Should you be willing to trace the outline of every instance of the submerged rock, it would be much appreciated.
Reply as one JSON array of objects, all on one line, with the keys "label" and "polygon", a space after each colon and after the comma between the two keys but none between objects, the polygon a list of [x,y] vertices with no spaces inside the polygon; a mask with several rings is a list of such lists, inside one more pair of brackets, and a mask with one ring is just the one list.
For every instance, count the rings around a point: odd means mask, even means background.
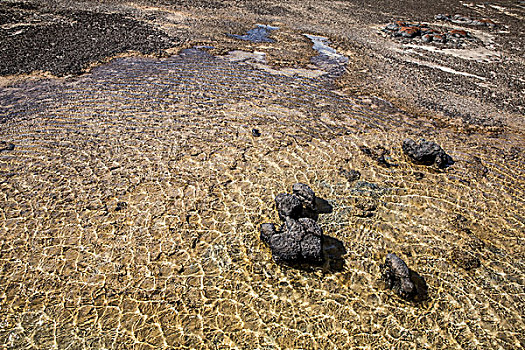
[{"label": "submerged rock", "polygon": [[271,248],[273,257],[276,262],[292,264],[305,263],[317,263],[322,262],[322,250],[323,234],[322,230],[314,220],[309,218],[301,218],[298,220],[288,217],[282,226],[281,230],[277,231],[274,224],[268,223],[261,224],[260,232],[261,240]]},{"label": "submerged rock", "polygon": [[420,140],[419,144],[411,139],[405,139],[402,144],[402,148],[404,152],[414,163],[426,165],[435,165],[440,168],[445,168],[455,163],[452,158],[452,157],[445,153],[445,151],[436,143],[422,139]]},{"label": "submerged rock", "polygon": [[5,151],[10,151],[14,150],[15,146],[14,144],[3,141],[0,141],[0,152]]},{"label": "submerged rock", "polygon": [[359,171],[351,169],[349,170],[343,169],[345,168],[340,168],[339,170],[339,174],[343,176],[350,182],[351,182],[355,181],[359,179],[361,175]]},{"label": "submerged rock", "polygon": [[477,268],[480,266],[480,262],[478,258],[473,254],[463,249],[459,248],[454,248],[451,252],[450,256],[450,260],[459,266],[466,270],[469,270]]},{"label": "submerged rock", "polygon": [[395,254],[391,253],[386,256],[385,264],[381,265],[380,268],[382,272],[382,278],[385,282],[388,288],[392,289],[402,298],[406,300],[417,301],[424,300],[427,296],[427,289],[428,289],[424,280],[420,275],[408,268],[405,262]]}]

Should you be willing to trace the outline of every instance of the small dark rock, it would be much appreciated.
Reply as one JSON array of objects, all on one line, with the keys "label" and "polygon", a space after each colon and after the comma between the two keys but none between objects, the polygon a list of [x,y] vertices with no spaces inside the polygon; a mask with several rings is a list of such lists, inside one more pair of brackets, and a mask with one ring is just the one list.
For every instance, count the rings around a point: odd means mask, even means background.
[{"label": "small dark rock", "polygon": [[421,276],[408,268],[405,262],[395,254],[389,253],[385,260],[385,264],[380,266],[382,273],[382,278],[385,282],[388,288],[392,289],[402,298],[406,300],[417,301],[423,300],[427,295],[427,288],[426,284]]},{"label": "small dark rock", "polygon": [[252,135],[255,137],[260,137],[261,135],[260,131],[258,129],[254,128],[251,131]]},{"label": "small dark rock", "polygon": [[432,42],[433,39],[433,35],[430,34],[426,34],[422,36],[422,41],[427,43]]},{"label": "small dark rock", "polygon": [[418,144],[411,139],[405,139],[402,144],[402,148],[404,152],[414,163],[426,165],[430,165],[434,164],[440,168],[446,168],[454,163],[453,159],[437,144],[433,142],[423,140],[422,138]]},{"label": "small dark rock", "polygon": [[14,150],[15,146],[14,144],[3,141],[0,141],[0,152],[5,151],[10,151]]},{"label": "small dark rock", "polygon": [[302,212],[302,204],[299,198],[293,194],[289,194],[281,193],[276,196],[275,200],[279,216],[284,222],[287,217],[289,217],[296,219],[299,218]]},{"label": "small dark rock", "polygon": [[424,178],[424,174],[421,172],[414,172],[414,174],[413,174],[416,179],[419,180],[423,179]]},{"label": "small dark rock", "polygon": [[463,30],[459,30],[455,29],[448,32],[449,35],[459,38],[465,38],[469,36],[468,32],[467,32]]},{"label": "small dark rock", "polygon": [[355,215],[359,217],[369,217],[373,216],[375,211],[376,211],[378,205],[378,201],[374,198],[370,197],[361,197],[356,199],[355,206]]},{"label": "small dark rock", "polygon": [[459,266],[466,270],[470,270],[476,268],[480,266],[480,262],[478,258],[473,254],[463,249],[459,248],[454,248],[450,254],[450,260]]},{"label": "small dark rock", "polygon": [[126,208],[127,208],[128,204],[125,202],[119,202],[116,204],[115,211],[120,211]]},{"label": "small dark rock", "polygon": [[311,209],[315,209],[315,201],[316,197],[314,192],[308,185],[301,183],[297,183],[293,185],[293,193],[302,203],[305,207]]},{"label": "small dark rock", "polygon": [[441,34],[437,34],[433,35],[433,42],[442,43],[440,44],[445,44],[447,41],[446,36],[445,36]]},{"label": "small dark rock", "polygon": [[360,149],[363,153],[372,159],[376,161],[380,165],[388,168],[389,167],[393,165],[389,163],[388,162],[385,157],[389,152],[388,150],[381,146],[377,146],[373,148],[370,148],[366,146],[361,146]]}]

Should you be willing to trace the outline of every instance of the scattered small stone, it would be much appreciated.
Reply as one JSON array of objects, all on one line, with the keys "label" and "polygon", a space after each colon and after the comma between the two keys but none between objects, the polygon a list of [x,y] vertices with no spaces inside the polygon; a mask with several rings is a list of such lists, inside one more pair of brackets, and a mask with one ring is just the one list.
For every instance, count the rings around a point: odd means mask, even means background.
[{"label": "scattered small stone", "polygon": [[389,152],[388,150],[381,146],[377,146],[373,148],[370,148],[364,145],[360,147],[360,149],[363,153],[374,160],[380,165],[384,167],[388,168],[393,165],[388,162],[385,157]]},{"label": "scattered small stone", "polygon": [[489,19],[484,18],[482,19],[475,19],[457,14],[453,16],[448,14],[439,14],[435,16],[436,20],[451,22],[456,24],[476,26],[483,26],[493,28],[497,27],[496,23]]},{"label": "scattered small stone", "polygon": [[360,217],[370,217],[374,215],[376,210],[377,210],[378,204],[378,200],[372,197],[358,197],[360,198],[356,199],[355,206],[354,215]]},{"label": "scattered small stone", "polygon": [[403,38],[405,40],[419,40],[423,43],[431,44],[432,43],[438,44],[438,46],[442,46],[446,44],[447,47],[452,47],[456,48],[463,47],[468,43],[477,43],[480,41],[477,39],[468,32],[464,30],[454,29],[450,30],[433,28],[426,24],[401,21],[396,21],[387,25],[382,31],[393,37]]},{"label": "scattered small stone", "polygon": [[331,212],[333,208],[327,201],[316,197],[314,192],[307,184],[297,183],[293,187],[293,194],[282,193],[277,195],[275,200],[280,219],[284,222],[279,230],[273,223],[263,223],[260,227],[260,239],[271,248],[273,259],[278,263],[295,264],[305,263],[310,264],[317,264],[323,262],[323,255],[322,251],[323,239],[323,231],[316,221],[319,213],[327,212]]},{"label": "scattered small stone", "polygon": [[439,168],[445,168],[454,164],[452,157],[445,153],[445,152],[438,144],[421,139],[418,145],[413,139],[405,139],[402,144],[402,148],[405,154],[416,164],[431,165],[435,164]]},{"label": "scattered small stone", "polygon": [[115,211],[119,211],[124,209],[127,208],[128,204],[125,202],[119,202],[116,204]]},{"label": "scattered small stone", "polygon": [[359,171],[350,169],[351,170],[345,170],[347,169],[340,168],[339,170],[339,174],[345,177],[349,182],[353,182],[359,179],[361,175]]},{"label": "scattered small stone", "polygon": [[463,248],[454,248],[450,254],[450,260],[459,266],[466,270],[469,270],[477,268],[480,266],[480,262],[478,258],[473,254],[467,251]]},{"label": "scattered small stone", "polygon": [[413,301],[420,301],[426,299],[428,288],[424,280],[420,275],[408,268],[405,262],[395,254],[391,253],[386,256],[385,263],[380,266],[382,277],[389,289],[393,289],[402,299]]},{"label": "scattered small stone", "polygon": [[424,174],[421,172],[414,172],[414,174],[413,174],[416,179],[419,180],[423,179],[424,178]]},{"label": "scattered small stone", "polygon": [[260,131],[258,129],[254,128],[253,128],[251,132],[254,137],[260,137],[261,135]]},{"label": "scattered small stone", "polygon": [[14,144],[3,141],[0,141],[0,152],[5,151],[10,151],[14,150],[15,146]]},{"label": "scattered small stone", "polygon": [[299,199],[305,206],[306,207],[310,209],[315,209],[315,194],[311,188],[307,185],[301,183],[297,183],[293,185],[293,194],[299,198]]}]

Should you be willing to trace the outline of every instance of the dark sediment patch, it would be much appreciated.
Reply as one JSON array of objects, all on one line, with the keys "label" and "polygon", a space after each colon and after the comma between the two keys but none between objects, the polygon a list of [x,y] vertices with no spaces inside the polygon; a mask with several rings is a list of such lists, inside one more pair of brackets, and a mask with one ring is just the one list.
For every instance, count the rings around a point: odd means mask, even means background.
[{"label": "dark sediment patch", "polygon": [[[75,11],[39,12],[32,9],[21,9],[6,5],[1,5],[0,10],[1,22],[11,24],[0,29],[0,75],[27,74],[37,71],[48,71],[57,76],[73,75],[82,73],[89,65],[118,54],[134,51],[144,54],[161,54],[164,49],[174,46],[174,41],[165,34],[142,22],[117,13],[100,13],[84,11]],[[27,22],[29,17],[29,25],[21,25],[22,20]]]}]

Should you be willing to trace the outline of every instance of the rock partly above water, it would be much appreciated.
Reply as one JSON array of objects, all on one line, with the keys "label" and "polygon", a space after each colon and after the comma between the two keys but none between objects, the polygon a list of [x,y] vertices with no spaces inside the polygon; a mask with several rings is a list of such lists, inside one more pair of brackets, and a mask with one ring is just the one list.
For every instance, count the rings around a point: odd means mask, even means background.
[{"label": "rock partly above water", "polygon": [[451,166],[454,162],[451,156],[448,155],[439,145],[434,142],[428,141],[421,139],[418,145],[413,139],[405,139],[402,144],[402,148],[405,154],[416,164],[429,165],[435,164],[438,168],[445,168]]},{"label": "rock partly above water", "polygon": [[395,254],[389,253],[385,260],[385,264],[380,266],[382,273],[382,278],[385,282],[388,288],[392,289],[402,298],[406,300],[419,301],[426,299],[428,288],[424,280],[420,275],[408,268],[405,262]]},{"label": "rock partly above water", "polygon": [[317,264],[323,262],[323,233],[322,229],[316,222],[319,213],[327,213],[332,211],[332,207],[327,201],[317,198],[313,190],[306,184],[298,183],[293,186],[293,194],[282,193],[276,196],[275,201],[279,216],[283,223],[280,229],[277,229],[275,225],[271,223],[263,223],[260,227],[260,239],[271,248],[273,258],[276,262],[290,264],[294,265],[303,263],[310,264]]}]

